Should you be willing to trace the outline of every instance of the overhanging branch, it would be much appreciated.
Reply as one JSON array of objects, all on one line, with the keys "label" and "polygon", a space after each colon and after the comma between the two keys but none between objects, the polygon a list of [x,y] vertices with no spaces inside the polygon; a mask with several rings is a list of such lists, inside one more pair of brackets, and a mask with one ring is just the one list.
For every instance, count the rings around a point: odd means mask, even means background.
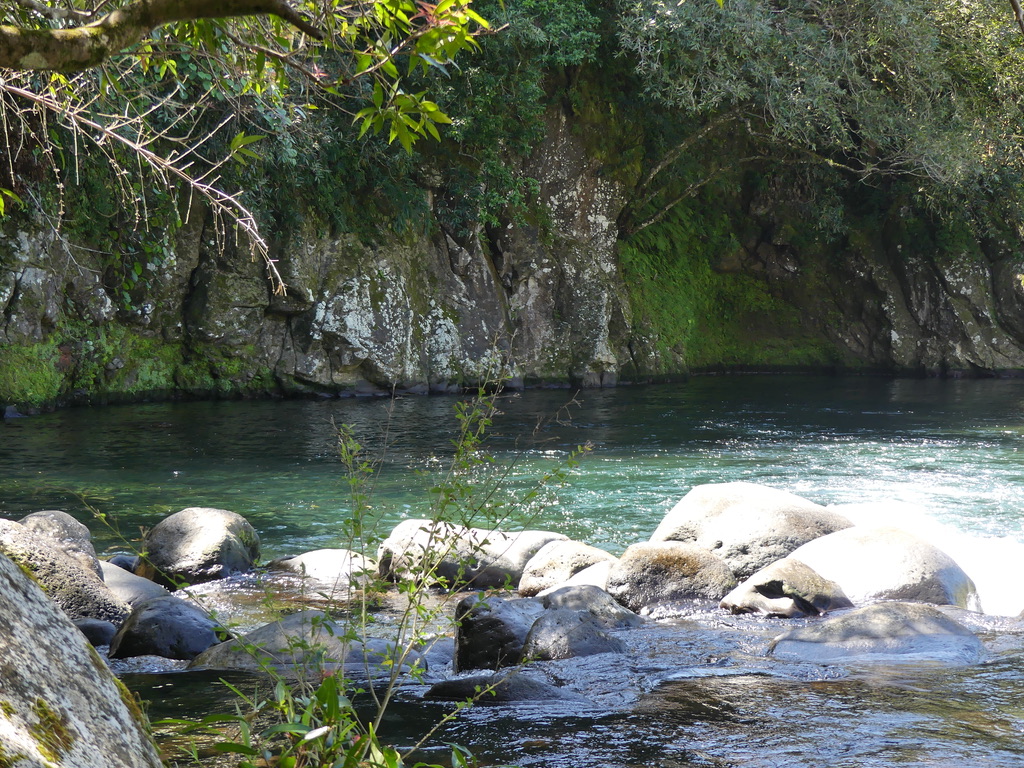
[{"label": "overhanging branch", "polygon": [[284,0],[135,0],[94,22],[79,27],[60,29],[30,29],[0,24],[0,67],[18,70],[40,70],[62,72],[74,72],[98,65],[115,54],[141,41],[156,28],[169,23],[204,19],[270,15],[278,16],[303,32],[317,39],[323,39],[323,33],[311,24]]}]

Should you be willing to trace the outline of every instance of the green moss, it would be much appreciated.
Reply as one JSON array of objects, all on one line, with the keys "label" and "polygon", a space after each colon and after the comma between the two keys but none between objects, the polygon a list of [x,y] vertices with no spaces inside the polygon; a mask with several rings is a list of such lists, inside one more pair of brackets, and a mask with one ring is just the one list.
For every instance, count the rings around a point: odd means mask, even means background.
[{"label": "green moss", "polygon": [[36,723],[30,727],[30,732],[36,740],[40,754],[46,759],[59,764],[70,751],[74,744],[75,736],[70,732],[66,716],[53,710],[42,698],[38,698],[32,707],[32,712],[37,719]]},{"label": "green moss", "polygon": [[734,252],[740,248],[725,212],[678,206],[667,218],[628,241],[622,248],[620,261],[634,312],[634,334],[643,339],[646,355],[639,355],[640,375],[670,375],[717,367],[814,367],[834,364],[837,355],[832,345],[803,327],[797,308],[773,295],[765,282],[748,274],[715,272],[711,265],[720,254]]},{"label": "green moss", "polygon": [[29,761],[28,756],[23,753],[9,753],[0,742],[0,768],[17,768],[18,764],[23,764]]},{"label": "green moss", "polygon": [[63,375],[60,370],[61,352],[55,342],[51,341],[31,345],[21,346],[12,345],[0,347],[0,403],[15,403],[31,405],[38,405],[55,400],[61,392],[64,380]]}]

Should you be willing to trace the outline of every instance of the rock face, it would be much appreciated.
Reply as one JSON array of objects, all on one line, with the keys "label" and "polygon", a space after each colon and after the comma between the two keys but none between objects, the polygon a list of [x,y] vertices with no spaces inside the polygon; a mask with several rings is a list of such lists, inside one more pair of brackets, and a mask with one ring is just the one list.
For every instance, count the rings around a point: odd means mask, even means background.
[{"label": "rock face", "polygon": [[810,501],[781,490],[744,482],[702,485],[693,489],[668,512],[652,536],[651,541],[679,541],[693,543],[720,556],[739,578],[746,578],[758,570],[786,556],[803,544],[825,535],[852,526],[851,522],[842,516]]},{"label": "rock face", "polygon": [[91,568],[82,565],[80,560],[70,555],[48,536],[40,536],[14,521],[0,519],[0,552],[29,569],[46,593],[71,619],[90,618],[104,620],[119,625],[130,614],[130,607],[123,601],[117,598]]},{"label": "rock face", "polygon": [[959,663],[975,663],[982,653],[982,642],[968,629],[932,606],[916,603],[888,602],[873,605],[830,618],[822,622],[795,629],[775,639],[769,652],[778,657],[822,663],[859,659],[896,659],[915,660],[925,659]]},{"label": "rock face", "polygon": [[722,559],[695,545],[673,541],[632,544],[612,567],[608,577],[607,590],[617,601],[635,612],[642,612],[659,604],[683,600],[702,599],[719,600],[737,584],[732,572]]},{"label": "rock face", "polygon": [[525,531],[513,533],[467,527],[448,523],[433,523],[429,520],[411,519],[399,523],[378,549],[379,572],[382,578],[393,580],[401,578],[425,579],[429,583],[451,588],[468,585],[481,589],[518,585],[527,562],[545,545],[553,541],[566,539],[565,535],[544,531]]},{"label": "rock face", "polygon": [[0,613],[4,618],[4,632],[0,633],[0,657],[3,669],[3,683],[0,689],[0,753],[6,765],[57,768],[163,768],[161,761],[143,723],[142,713],[75,627],[13,562],[0,554]]},{"label": "rock face", "polygon": [[145,557],[138,566],[137,575],[170,586],[176,586],[181,582],[196,584],[226,577],[233,573],[249,571],[259,556],[260,546],[258,534],[242,516],[230,511],[212,508],[192,507],[182,510],[164,519],[148,532],[144,541]]},{"label": "rock face", "polygon": [[854,603],[877,599],[908,600],[980,610],[977,592],[970,578],[951,557],[934,546],[901,529],[889,528],[864,528],[857,526],[823,537],[803,546],[792,553],[792,559],[804,563],[824,578],[835,582]]},{"label": "rock face", "polygon": [[823,578],[802,562],[789,558],[785,558],[759,571],[741,583],[721,601],[720,607],[736,614],[756,612],[764,615],[789,618],[821,615],[829,611],[853,607],[853,604],[836,583]]}]

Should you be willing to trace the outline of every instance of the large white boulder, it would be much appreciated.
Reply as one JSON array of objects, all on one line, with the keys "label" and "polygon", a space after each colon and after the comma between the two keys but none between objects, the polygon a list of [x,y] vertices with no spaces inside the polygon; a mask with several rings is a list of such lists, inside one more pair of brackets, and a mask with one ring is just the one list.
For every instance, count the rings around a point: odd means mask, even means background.
[{"label": "large white boulder", "polygon": [[0,610],[5,628],[0,634],[0,657],[4,669],[0,683],[0,754],[2,765],[36,768],[163,768],[139,707],[76,628],[21,568],[0,554]]},{"label": "large white boulder", "polygon": [[691,543],[713,552],[724,560],[740,580],[746,578],[767,565],[786,556],[800,546],[819,537],[852,526],[848,519],[822,506],[783,490],[745,482],[720,483],[696,486],[668,512],[651,537],[650,541],[678,541]]}]

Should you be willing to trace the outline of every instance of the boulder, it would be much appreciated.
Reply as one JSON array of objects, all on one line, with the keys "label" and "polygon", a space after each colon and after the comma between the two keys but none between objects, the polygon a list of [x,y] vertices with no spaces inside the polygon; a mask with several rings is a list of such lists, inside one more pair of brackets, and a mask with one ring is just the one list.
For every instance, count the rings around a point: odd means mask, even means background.
[{"label": "boulder", "polygon": [[852,603],[836,582],[825,579],[805,564],[792,558],[785,558],[760,570],[741,583],[721,601],[720,606],[734,614],[755,613],[776,617],[791,618],[807,616],[819,616],[829,611],[854,607]]},{"label": "boulder", "polygon": [[353,584],[357,588],[373,581],[377,574],[377,563],[371,559],[347,549],[321,549],[308,552],[292,557],[280,558],[269,563],[268,567],[291,571],[310,580],[314,589],[327,592],[331,597],[337,597],[339,593],[346,593]]},{"label": "boulder", "polygon": [[604,653],[623,653],[626,648],[620,639],[609,634],[604,625],[588,611],[563,608],[546,611],[535,620],[524,642],[522,653],[522,660],[547,660],[566,659]]},{"label": "boulder", "polygon": [[0,763],[12,766],[59,768],[162,768],[163,764],[147,730],[141,710],[70,620],[55,606],[25,572],[5,556],[0,556],[0,613],[3,617],[4,631],[0,633],[0,657],[3,661],[3,676],[0,695]]},{"label": "boulder", "polygon": [[451,589],[464,586],[483,589],[518,585],[527,562],[545,545],[554,540],[568,540],[563,534],[544,531],[527,531],[508,533],[422,519],[410,519],[400,523],[378,549],[379,574],[384,578],[395,581],[406,578]]},{"label": "boulder", "polygon": [[283,674],[311,671],[323,674],[341,669],[347,676],[378,670],[385,675],[393,663],[400,663],[403,670],[426,667],[425,661],[416,650],[405,654],[391,642],[371,637],[361,642],[350,639],[346,628],[319,611],[302,611],[258,628],[242,636],[211,647],[192,660],[188,668],[200,668],[259,672],[271,668]]},{"label": "boulder", "polygon": [[124,658],[149,655],[172,659],[190,660],[222,640],[217,634],[218,624],[204,611],[194,604],[167,594],[149,599],[138,604],[111,640],[109,654],[111,658]]},{"label": "boulder", "polygon": [[901,529],[891,528],[867,528],[858,526],[831,534],[804,545],[792,553],[791,558],[807,565],[825,579],[836,582],[851,601],[858,603],[879,599],[918,601],[940,605],[949,604],[973,610],[981,610],[973,582],[951,557],[931,544]]},{"label": "boulder", "polygon": [[518,664],[521,660],[524,643],[533,623],[546,610],[541,602],[533,598],[509,599],[491,596],[484,599],[477,595],[470,595],[459,602],[456,611],[456,641],[454,668],[456,672],[472,669],[497,669]]},{"label": "boulder", "polygon": [[115,596],[133,608],[142,602],[158,597],[171,594],[167,589],[154,582],[136,575],[106,561],[101,561],[100,565],[103,578],[106,585]]},{"label": "boulder", "polygon": [[737,584],[732,572],[722,559],[700,547],[676,541],[642,543],[631,545],[610,570],[607,590],[619,603],[636,612],[648,610],[658,604],[682,600],[703,599],[720,600]]},{"label": "boulder", "polygon": [[775,561],[783,558],[802,545],[817,538],[851,526],[849,519],[822,506],[785,491],[746,482],[701,485],[694,488],[669,511],[649,541],[679,541],[695,544],[720,556],[741,580]]},{"label": "boulder", "polygon": [[71,619],[94,618],[120,625],[130,612],[130,606],[115,596],[96,573],[65,552],[49,536],[40,536],[16,522],[0,519],[0,552],[27,569],[54,603]]},{"label": "boulder", "polygon": [[826,620],[791,630],[773,640],[768,652],[776,657],[821,663],[855,660],[931,660],[955,663],[973,663],[979,660],[982,652],[982,643],[972,632],[931,605],[900,602],[883,602],[837,615]]},{"label": "boulder", "polygon": [[603,590],[607,590],[608,576],[619,558],[613,558],[606,561],[599,562],[576,573],[561,585],[544,590],[537,595],[556,590],[562,586],[595,586]]},{"label": "boulder", "polygon": [[61,549],[102,578],[99,563],[88,527],[67,513],[59,510],[44,510],[27,515],[17,522],[34,533],[50,538]]},{"label": "boulder", "polygon": [[545,609],[552,610],[567,609],[575,611],[585,611],[598,621],[603,628],[613,629],[635,627],[643,623],[643,619],[635,613],[621,605],[605,590],[591,585],[561,587],[538,597]]},{"label": "boulder", "polygon": [[97,619],[84,618],[77,619],[72,622],[83,634],[92,646],[96,647],[105,646],[109,646],[117,631],[117,627],[111,622]]},{"label": "boulder", "polygon": [[148,532],[144,541],[144,556],[137,567],[136,575],[176,588],[181,582],[196,584],[223,578],[235,573],[249,571],[259,556],[260,550],[259,536],[245,518],[231,511],[213,508],[191,507],[182,510],[164,519]]},{"label": "boulder", "polygon": [[556,540],[546,544],[527,562],[519,583],[519,593],[524,596],[533,596],[548,588],[562,586],[573,576],[587,568],[601,562],[613,562],[616,558],[608,552],[574,540]]},{"label": "boulder", "polygon": [[587,701],[584,697],[528,675],[519,670],[497,674],[475,674],[448,679],[432,685],[425,694],[425,698],[455,701],[465,701],[471,699],[479,704],[521,702],[548,700]]}]

